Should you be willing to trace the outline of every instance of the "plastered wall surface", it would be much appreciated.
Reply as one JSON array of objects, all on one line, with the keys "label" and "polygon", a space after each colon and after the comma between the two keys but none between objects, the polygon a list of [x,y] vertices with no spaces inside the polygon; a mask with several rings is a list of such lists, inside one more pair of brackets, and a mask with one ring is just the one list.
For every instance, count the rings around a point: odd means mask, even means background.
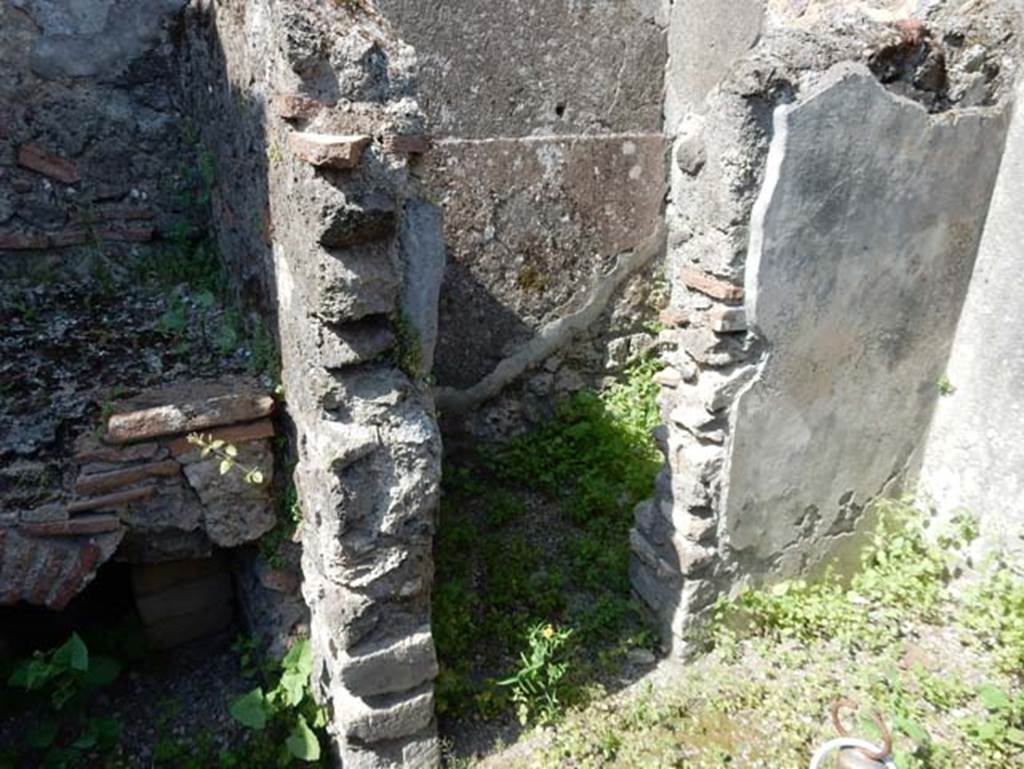
[{"label": "plastered wall surface", "polygon": [[1004,548],[1019,554],[1024,548],[1024,445],[1020,433],[1024,426],[1024,404],[1021,386],[1024,375],[1024,357],[1019,346],[1021,317],[1017,304],[1024,288],[1021,244],[1024,231],[1019,202],[1024,194],[1024,117],[1019,109],[1024,92],[1017,90],[1016,109],[969,293],[959,323],[946,374],[953,391],[940,399],[923,453],[919,490],[945,511],[964,509],[979,518],[985,548]]},{"label": "plastered wall surface", "polygon": [[[766,358],[738,399],[726,497],[727,545],[737,557],[777,576],[801,572],[831,552],[840,537],[853,531],[865,502],[886,491],[886,485],[902,477],[913,450],[924,438],[956,323],[956,308],[963,304],[1000,159],[1007,122],[1005,109],[928,116],[922,107],[889,93],[866,69],[842,68],[831,71],[812,94],[778,113],[766,180],[754,214],[746,277],[747,320],[767,342]],[[943,184],[949,173],[958,184]]]},{"label": "plastered wall surface", "polygon": [[[815,2],[811,0],[642,0],[380,1],[242,0],[44,2],[14,0],[0,5],[0,103],[0,273],[17,274],[33,263],[89,271],[97,237],[116,264],[165,246],[182,224],[179,170],[186,133],[207,150],[216,170],[204,218],[184,228],[214,233],[236,294],[268,323],[281,347],[287,430],[298,461],[294,479],[303,511],[301,580],[317,662],[318,695],[329,705],[337,756],[345,767],[435,767],[439,759],[432,699],[437,664],[430,632],[431,547],[439,492],[442,423],[451,442],[500,437],[542,419],[558,398],[620,372],[638,355],[659,354],[664,467],[630,534],[632,585],[660,619],[668,648],[685,655],[687,635],[716,596],[741,584],[812,571],[867,525],[866,503],[914,477],[914,456],[922,457],[922,486],[944,505],[975,507],[991,540],[1016,547],[1020,523],[1019,381],[1024,362],[1015,351],[1022,140],[1018,119],[1003,157],[1020,22],[1009,2]],[[26,358],[4,339],[0,377],[27,370],[35,380],[1,405],[15,428],[0,437],[6,527],[43,506],[9,493],[91,412],[72,386],[92,376],[70,356]],[[65,322],[67,305],[93,306],[72,291],[32,305],[53,314],[44,338],[106,352],[108,342],[66,330],[123,322],[156,306],[132,299],[118,312]],[[149,355],[140,363],[103,367],[103,386],[219,371]],[[34,576],[32,585],[6,585],[47,600],[74,594],[86,577],[59,591]],[[108,517],[107,540],[93,542],[94,563],[113,554],[122,524]],[[18,335],[38,333],[22,314],[8,316]],[[945,371],[956,392],[940,398],[938,383]],[[64,472],[56,465],[46,480],[59,493]]]},{"label": "plastered wall surface", "polygon": [[[540,0],[507,2],[382,0],[377,6],[417,53],[421,101],[434,145],[416,172],[443,213],[447,263],[441,300],[435,377],[441,389],[438,400],[449,433],[497,437],[545,416],[553,400],[621,369],[631,358],[653,348],[655,338],[645,327],[657,312],[652,291],[657,239],[665,191],[666,146],[661,129],[662,92],[666,54],[667,3]],[[556,331],[566,320],[575,327],[571,335]]]}]

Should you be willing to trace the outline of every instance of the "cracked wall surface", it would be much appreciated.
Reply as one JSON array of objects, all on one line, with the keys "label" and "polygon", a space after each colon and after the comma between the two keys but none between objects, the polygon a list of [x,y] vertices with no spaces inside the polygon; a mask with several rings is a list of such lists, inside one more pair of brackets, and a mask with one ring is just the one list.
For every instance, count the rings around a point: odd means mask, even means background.
[{"label": "cracked wall surface", "polygon": [[[1013,307],[1017,144],[1002,158],[1020,29],[1015,5],[1005,0],[957,2],[778,0],[455,0],[191,0],[44,2],[13,0],[0,6],[0,60],[13,74],[0,88],[0,274],[16,276],[37,261],[74,274],[95,262],[96,245],[125,266],[179,233],[193,241],[212,226],[237,299],[268,322],[281,347],[286,430],[298,462],[294,477],[302,510],[301,561],[270,573],[251,558],[238,579],[292,595],[300,589],[309,608],[318,697],[329,706],[336,755],[346,768],[437,765],[432,683],[438,668],[430,632],[431,549],[440,478],[439,410],[451,442],[504,436],[546,416],[559,396],[607,381],[639,356],[657,351],[667,366],[657,375],[664,423],[654,436],[667,458],[651,500],[639,506],[630,540],[633,587],[659,617],[667,645],[685,655],[688,635],[715,597],[742,584],[805,573],[853,550],[869,499],[909,482],[922,455],[924,485],[945,503],[982,505],[993,537],[1007,541],[1017,518],[987,512],[1021,489],[1010,424],[1017,413]],[[183,558],[202,555],[190,535],[204,512],[160,498],[161,535],[133,543],[121,524],[143,517],[132,505],[42,553],[13,526],[69,527],[50,504],[80,468],[61,454],[94,418],[107,391],[239,374],[244,358],[225,355],[219,367],[164,349],[148,327],[121,346],[151,346],[126,364],[96,366],[117,350],[102,325],[123,328],[161,305],[150,295],[95,302],[83,287],[41,285],[23,307],[0,309],[14,334],[1,341],[0,384],[17,383],[0,411],[15,426],[1,437],[0,598],[63,605],[123,542]],[[188,221],[178,201],[180,157],[193,142],[210,153],[209,221]],[[136,447],[83,471],[87,485],[181,470]],[[271,525],[266,507],[230,509],[220,489],[215,540],[226,547],[248,541]],[[304,612],[270,603],[246,607],[268,625],[294,627]],[[940,400],[937,383],[947,369],[958,392]],[[991,213],[989,202],[1000,161],[1004,166]],[[275,433],[261,413],[258,441]],[[45,354],[25,355],[31,337]]]}]

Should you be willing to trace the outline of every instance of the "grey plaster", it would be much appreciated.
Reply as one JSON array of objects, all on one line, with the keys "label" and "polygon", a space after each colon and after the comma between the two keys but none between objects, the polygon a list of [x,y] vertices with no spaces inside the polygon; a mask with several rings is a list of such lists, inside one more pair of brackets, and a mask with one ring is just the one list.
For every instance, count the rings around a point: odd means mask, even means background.
[{"label": "grey plaster", "polygon": [[32,69],[40,76],[49,79],[65,77],[89,77],[114,74],[151,47],[159,37],[163,24],[186,4],[186,0],[60,0],[51,3],[37,0],[24,0],[16,5],[24,8],[43,29],[43,35],[33,43],[30,58]]},{"label": "grey plaster", "polygon": [[572,310],[593,279],[611,268],[618,255],[638,246],[657,228],[664,202],[666,154],[664,138],[657,133],[596,136],[555,136],[509,139],[445,141],[432,152],[424,167],[425,184],[436,194],[443,213],[448,260],[441,297],[436,372],[441,385],[462,388],[473,386],[508,356],[535,337],[540,328]]},{"label": "grey plaster", "polygon": [[423,107],[434,135],[475,138],[553,133],[659,130],[661,122],[661,93],[665,61],[664,0],[632,0],[625,2],[591,0],[377,0],[377,7],[417,51]]},{"label": "grey plaster", "polygon": [[673,4],[669,32],[669,59],[666,94],[666,122],[669,130],[675,130],[688,111],[699,111],[707,94],[726,77],[734,63],[754,46],[761,34],[764,17],[764,0],[678,0]]},{"label": "grey plaster", "polygon": [[755,574],[771,567],[776,577],[828,557],[834,539],[854,530],[862,505],[901,474],[928,426],[960,307],[964,300],[1008,124],[1003,110],[973,110],[930,117],[920,105],[887,92],[863,66],[839,65],[825,75],[817,88],[795,106],[778,109],[766,180],[754,213],[746,279],[748,318],[769,349],[758,376],[741,395],[732,417],[734,428],[722,524],[726,544]]},{"label": "grey plaster", "polygon": [[436,205],[411,200],[406,203],[399,232],[399,246],[404,266],[402,297],[402,311],[415,331],[416,339],[409,341],[418,345],[417,366],[422,374],[428,374],[433,367],[434,354],[437,341],[439,298],[445,265],[445,249],[440,211]]},{"label": "grey plaster", "polygon": [[1024,318],[1019,310],[1020,297],[1024,296],[1024,223],[1020,215],[1020,203],[1024,196],[1024,111],[1019,107],[1024,88],[1018,88],[1018,102],[974,274],[946,372],[955,391],[940,399],[925,449],[919,489],[945,511],[963,507],[979,517],[984,545],[1024,552],[1024,394],[1020,385],[1024,380]]}]

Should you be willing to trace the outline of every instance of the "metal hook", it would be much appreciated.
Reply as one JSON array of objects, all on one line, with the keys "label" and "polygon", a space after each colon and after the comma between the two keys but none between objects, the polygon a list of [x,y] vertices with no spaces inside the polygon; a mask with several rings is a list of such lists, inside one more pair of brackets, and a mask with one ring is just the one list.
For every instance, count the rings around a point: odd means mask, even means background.
[{"label": "metal hook", "polygon": [[[872,719],[879,731],[882,739],[882,748],[876,751],[871,751],[864,749],[857,749],[866,757],[873,761],[879,762],[884,761],[892,752],[892,735],[883,718],[878,710],[871,710]],[[841,738],[849,735],[841,720],[840,713],[842,709],[848,709],[856,712],[860,709],[856,702],[846,697],[842,697],[833,702],[831,706],[831,715],[833,726]]]}]

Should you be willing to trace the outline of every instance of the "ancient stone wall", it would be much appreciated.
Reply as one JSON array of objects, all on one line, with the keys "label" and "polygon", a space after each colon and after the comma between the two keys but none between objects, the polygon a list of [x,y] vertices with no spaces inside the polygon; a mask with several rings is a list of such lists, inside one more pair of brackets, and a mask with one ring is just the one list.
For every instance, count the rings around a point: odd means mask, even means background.
[{"label": "ancient stone wall", "polygon": [[660,226],[665,189],[665,145],[661,125],[667,3],[646,1],[466,0],[381,0],[376,6],[416,50],[421,72],[421,100],[434,146],[414,170],[443,213],[447,265],[440,308],[438,350],[434,373],[446,435],[502,436],[550,413],[554,400],[586,385],[594,386],[655,346],[651,327],[659,300],[657,280],[663,236]]},{"label": "ancient stone wall", "polygon": [[[958,317],[966,293],[1006,132],[1006,85],[1014,77],[1000,47],[1017,33],[1016,20],[1005,4],[967,18],[940,3],[910,22],[900,4],[676,3],[670,42],[667,120],[676,137],[666,267],[674,289],[662,338],[669,366],[659,375],[666,426],[659,436],[668,459],[654,500],[639,507],[632,537],[634,586],[661,617],[667,641],[685,654],[687,633],[716,595],[739,584],[812,572],[819,565],[854,549],[854,533],[871,523],[863,514],[869,499],[897,490],[925,436]],[[714,36],[722,18],[732,19],[728,41],[706,48],[683,44]],[[814,37],[803,34],[807,24],[816,24]]]},{"label": "ancient stone wall", "polygon": [[430,629],[431,544],[438,498],[440,440],[424,375],[430,370],[443,253],[437,212],[423,197],[409,171],[409,153],[422,151],[421,118],[415,98],[412,52],[375,12],[356,2],[281,2],[192,2],[188,13],[185,81],[192,109],[219,164],[220,187],[214,198],[220,244],[235,275],[260,289],[275,305],[283,367],[282,378],[298,456],[295,481],[302,510],[302,590],[310,610],[318,695],[330,709],[330,728],[344,767],[429,766],[437,762],[432,680],[437,669]]},{"label": "ancient stone wall", "polygon": [[88,272],[104,260],[120,262],[161,234],[170,233],[181,220],[180,192],[183,149],[182,127],[174,90],[173,21],[185,0],[97,0],[85,3],[47,0],[8,0],[0,5],[0,107],[0,270],[7,276],[44,268]]}]

